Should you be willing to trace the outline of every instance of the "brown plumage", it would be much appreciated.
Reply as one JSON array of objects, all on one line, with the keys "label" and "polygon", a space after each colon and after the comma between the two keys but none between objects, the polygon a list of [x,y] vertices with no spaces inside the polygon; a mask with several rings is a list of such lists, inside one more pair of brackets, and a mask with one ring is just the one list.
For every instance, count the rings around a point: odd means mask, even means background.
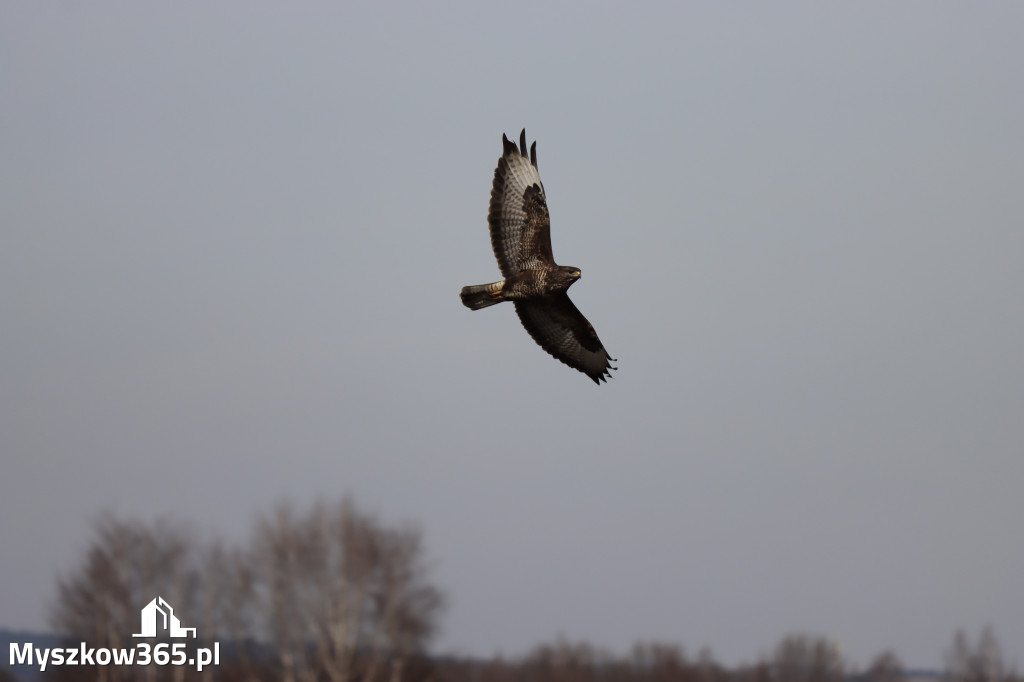
[{"label": "brown plumage", "polygon": [[488,218],[492,247],[504,280],[488,284],[463,287],[460,295],[464,305],[475,311],[511,299],[524,327],[540,346],[558,360],[584,373],[597,383],[611,377],[611,360],[593,328],[568,297],[567,290],[580,276],[579,268],[557,265],[553,257],[550,238],[550,221],[544,190],[537,167],[536,141],[530,148],[528,157],[524,128],[518,146],[503,135],[503,152],[494,175]]}]

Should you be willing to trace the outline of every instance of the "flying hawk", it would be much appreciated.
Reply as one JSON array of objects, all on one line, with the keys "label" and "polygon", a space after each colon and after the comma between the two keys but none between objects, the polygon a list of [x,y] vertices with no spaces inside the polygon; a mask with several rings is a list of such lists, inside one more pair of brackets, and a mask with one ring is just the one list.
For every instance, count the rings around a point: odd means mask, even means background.
[{"label": "flying hawk", "polygon": [[503,154],[495,171],[488,217],[492,247],[504,279],[494,283],[463,287],[460,294],[463,304],[474,311],[511,299],[524,327],[540,346],[558,360],[584,373],[598,384],[611,376],[610,358],[592,326],[567,296],[567,289],[582,276],[579,268],[557,265],[553,257],[550,236],[550,220],[543,187],[537,167],[536,141],[531,147],[527,157],[525,129],[521,132],[519,148],[503,134]]}]

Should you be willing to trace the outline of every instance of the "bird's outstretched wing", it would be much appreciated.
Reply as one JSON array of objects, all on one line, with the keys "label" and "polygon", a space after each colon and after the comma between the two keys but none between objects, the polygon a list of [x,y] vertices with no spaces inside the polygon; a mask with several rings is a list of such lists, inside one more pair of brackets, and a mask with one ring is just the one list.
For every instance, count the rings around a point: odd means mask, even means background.
[{"label": "bird's outstretched wing", "polygon": [[495,170],[488,216],[492,246],[502,274],[507,278],[523,270],[554,265],[550,236],[550,221],[543,187],[537,167],[535,141],[527,157],[525,129],[521,133],[519,147],[503,135],[503,153]]},{"label": "bird's outstretched wing", "polygon": [[610,370],[617,369],[609,364],[615,359],[610,358],[589,321],[583,316],[565,292],[539,298],[513,302],[524,327],[540,346],[558,360],[584,373],[598,384],[611,376]]}]

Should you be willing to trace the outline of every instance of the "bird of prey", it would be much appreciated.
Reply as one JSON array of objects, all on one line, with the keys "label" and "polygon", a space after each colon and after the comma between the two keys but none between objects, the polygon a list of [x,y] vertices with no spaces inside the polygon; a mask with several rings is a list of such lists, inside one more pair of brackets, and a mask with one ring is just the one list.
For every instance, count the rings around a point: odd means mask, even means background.
[{"label": "bird of prey", "polygon": [[537,169],[536,141],[530,148],[528,157],[524,128],[518,147],[503,134],[503,152],[494,174],[488,218],[492,247],[504,279],[493,283],[463,287],[460,294],[463,304],[474,311],[505,301],[512,301],[524,328],[542,348],[558,360],[586,374],[597,384],[611,377],[610,357],[589,321],[583,316],[567,295],[567,289],[581,277],[581,271],[576,267],[556,265],[553,257],[550,236],[550,219],[543,186]]}]

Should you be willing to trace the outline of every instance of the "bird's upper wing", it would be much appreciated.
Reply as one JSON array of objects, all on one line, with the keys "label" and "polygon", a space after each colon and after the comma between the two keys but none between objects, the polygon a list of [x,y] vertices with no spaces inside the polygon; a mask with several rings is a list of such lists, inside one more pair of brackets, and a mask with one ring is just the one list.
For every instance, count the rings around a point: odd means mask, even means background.
[{"label": "bird's upper wing", "polygon": [[507,278],[523,270],[545,265],[554,266],[550,236],[550,221],[543,187],[537,167],[535,141],[527,157],[525,129],[520,136],[520,147],[503,135],[503,154],[495,171],[488,216],[492,246],[502,274]]},{"label": "bird's upper wing", "polygon": [[558,360],[584,373],[597,383],[611,377],[610,369],[617,369],[610,365],[610,357],[600,341],[593,327],[564,292],[533,299],[514,301],[516,310],[524,327],[540,346]]}]

